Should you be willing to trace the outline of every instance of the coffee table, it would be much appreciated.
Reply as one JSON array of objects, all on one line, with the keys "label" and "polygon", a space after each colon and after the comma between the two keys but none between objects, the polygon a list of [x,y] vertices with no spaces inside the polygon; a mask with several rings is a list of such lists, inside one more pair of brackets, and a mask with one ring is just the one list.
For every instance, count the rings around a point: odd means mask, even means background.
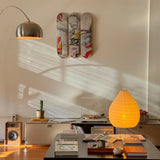
[{"label": "coffee table", "polygon": [[[55,157],[54,153],[55,145],[55,141],[59,139],[60,139],[61,135],[59,134],[58,133],[56,137],[53,141],[49,149],[45,155],[44,158],[44,160],[58,160],[63,159],[68,160],[74,159],[85,160],[92,160],[99,159],[97,160],[114,159],[131,159],[131,157],[127,157],[123,154],[120,158],[120,156],[115,156],[112,154],[88,154],[87,147],[87,143],[83,142],[83,138],[86,136],[82,134],[77,135],[78,141],[78,146],[79,150],[78,153],[78,157],[74,158],[73,157],[65,158],[67,157],[63,158]],[[145,139],[147,140],[141,143],[143,143],[143,146],[147,152],[147,157],[136,157],[133,159],[160,159],[160,152],[152,143],[149,139]]]}]

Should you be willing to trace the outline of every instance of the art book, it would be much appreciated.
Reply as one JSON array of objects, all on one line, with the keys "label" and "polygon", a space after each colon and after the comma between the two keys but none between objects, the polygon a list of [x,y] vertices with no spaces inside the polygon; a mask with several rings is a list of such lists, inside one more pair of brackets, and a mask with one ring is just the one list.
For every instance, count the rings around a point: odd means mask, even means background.
[{"label": "art book", "polygon": [[90,135],[85,135],[85,139],[84,137],[83,142],[95,142],[99,140],[105,136],[102,134],[88,134]]},{"label": "art book", "polygon": [[56,157],[74,157],[78,156],[78,141],[76,140],[70,140],[70,139],[68,140],[64,139],[66,140],[60,139],[62,140],[57,140],[55,143],[55,150],[54,152]]},{"label": "art book", "polygon": [[125,153],[127,157],[133,156],[133,157],[137,156],[142,157],[146,157],[147,155],[147,153],[143,146],[124,146],[123,148]]},{"label": "art book", "polygon": [[60,139],[56,141],[56,145],[78,145],[78,140],[76,139]]},{"label": "art book", "polygon": [[125,146],[137,146],[142,145],[141,139],[140,141],[139,138],[135,137],[126,137],[122,139],[124,147]]}]

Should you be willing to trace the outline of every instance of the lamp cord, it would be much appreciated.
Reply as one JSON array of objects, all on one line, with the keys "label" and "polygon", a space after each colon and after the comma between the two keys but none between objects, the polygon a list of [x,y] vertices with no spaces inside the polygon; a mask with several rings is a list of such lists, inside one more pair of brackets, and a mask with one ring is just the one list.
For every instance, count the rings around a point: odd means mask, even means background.
[{"label": "lamp cord", "polygon": [[12,5],[10,6],[8,6],[2,10],[1,9],[0,15],[8,8],[12,7],[17,9],[22,12],[28,21],[30,22],[30,19],[29,18],[23,10],[16,6]]}]

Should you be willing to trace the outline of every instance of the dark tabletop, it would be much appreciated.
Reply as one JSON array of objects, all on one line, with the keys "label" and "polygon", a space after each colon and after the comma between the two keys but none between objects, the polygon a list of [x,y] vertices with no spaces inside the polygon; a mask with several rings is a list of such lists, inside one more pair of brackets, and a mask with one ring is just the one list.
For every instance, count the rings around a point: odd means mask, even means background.
[{"label": "dark tabletop", "polygon": [[[68,159],[68,160],[72,159],[77,159],[81,160],[82,159],[89,160],[96,159],[100,160],[109,159],[132,159],[134,158],[128,157],[127,158],[124,154],[121,156],[115,156],[112,154],[88,154],[87,143],[83,142],[84,135],[82,134],[76,135],[78,139],[78,146],[79,150],[78,153],[78,157],[74,158],[56,158],[54,154],[55,142],[57,140],[61,138],[61,136],[62,135],[58,134],[55,139],[52,143],[49,149],[45,155],[44,160],[53,160]],[[152,144],[150,140],[146,139],[146,141],[142,142],[143,144],[143,146],[147,152],[147,157],[143,158],[144,157],[135,157],[134,159],[160,159],[160,151]]]}]

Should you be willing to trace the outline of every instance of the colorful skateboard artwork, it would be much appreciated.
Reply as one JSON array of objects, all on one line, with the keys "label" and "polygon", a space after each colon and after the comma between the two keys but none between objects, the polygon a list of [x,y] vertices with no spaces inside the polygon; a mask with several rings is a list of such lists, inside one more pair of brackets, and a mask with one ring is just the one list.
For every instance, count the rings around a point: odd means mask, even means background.
[{"label": "colorful skateboard artwork", "polygon": [[91,56],[92,52],[92,18],[90,13],[84,13],[83,15],[82,13],[81,20],[81,53],[84,58],[89,58],[87,57]]},{"label": "colorful skateboard artwork", "polygon": [[80,19],[78,14],[76,13],[72,13],[69,17],[69,53],[71,57],[75,58],[80,56]]},{"label": "colorful skateboard artwork", "polygon": [[66,14],[64,13],[59,13],[57,16],[57,54],[62,58],[66,58],[68,55],[68,18]]}]

